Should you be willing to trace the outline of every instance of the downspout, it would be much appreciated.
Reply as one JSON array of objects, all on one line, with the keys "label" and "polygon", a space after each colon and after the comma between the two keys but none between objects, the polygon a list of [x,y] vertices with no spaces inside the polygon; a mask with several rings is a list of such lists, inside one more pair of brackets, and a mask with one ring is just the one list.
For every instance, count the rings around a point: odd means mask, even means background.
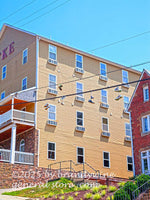
[{"label": "downspout", "polygon": [[129,112],[130,124],[131,136],[131,140],[132,154],[133,168],[133,174],[135,177],[135,169],[134,156],[134,152],[133,143],[132,130],[132,125],[131,116],[131,112]]}]

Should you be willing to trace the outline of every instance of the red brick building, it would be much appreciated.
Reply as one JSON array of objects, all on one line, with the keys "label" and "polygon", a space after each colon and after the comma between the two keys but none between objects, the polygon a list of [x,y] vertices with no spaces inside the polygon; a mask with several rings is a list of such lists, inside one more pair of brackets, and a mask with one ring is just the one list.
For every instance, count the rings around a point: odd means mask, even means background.
[{"label": "red brick building", "polygon": [[[134,92],[129,105],[129,109],[131,118],[132,132],[132,150],[133,154],[134,170],[134,175],[137,175],[142,173],[149,174],[150,174],[150,94],[150,80],[146,80],[144,81],[140,81],[137,85]],[[140,80],[150,78],[150,74],[148,71],[144,70],[140,78]]]}]

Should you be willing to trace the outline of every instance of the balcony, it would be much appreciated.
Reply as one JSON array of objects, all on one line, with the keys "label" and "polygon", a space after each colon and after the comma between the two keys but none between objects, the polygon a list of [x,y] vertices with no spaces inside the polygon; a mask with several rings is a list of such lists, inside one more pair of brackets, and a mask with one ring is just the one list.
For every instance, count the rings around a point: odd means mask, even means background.
[{"label": "balcony", "polygon": [[[33,153],[29,153],[25,152],[15,151],[15,159],[14,163],[17,163],[30,165],[34,165],[34,155]],[[10,160],[11,150],[4,149],[0,149],[0,162],[10,162]]]},{"label": "balcony", "polygon": [[15,109],[12,109],[0,115],[0,128],[2,128],[4,126],[8,125],[8,124],[13,122],[18,123],[25,123],[29,124],[34,125],[34,113],[23,111]]}]

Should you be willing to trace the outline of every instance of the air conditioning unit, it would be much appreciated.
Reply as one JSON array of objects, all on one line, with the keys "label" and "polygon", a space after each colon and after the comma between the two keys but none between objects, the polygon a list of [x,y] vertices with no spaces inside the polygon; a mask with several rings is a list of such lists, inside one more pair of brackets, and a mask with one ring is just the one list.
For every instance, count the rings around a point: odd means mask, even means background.
[{"label": "air conditioning unit", "polygon": [[81,126],[76,126],[76,131],[83,132],[85,132],[85,128]]},{"label": "air conditioning unit", "polygon": [[126,84],[121,86],[124,86],[122,87],[129,88],[129,84]]},{"label": "air conditioning unit", "polygon": [[84,72],[84,70],[80,68],[75,68],[75,72],[77,72],[83,74]]},{"label": "air conditioning unit", "polygon": [[125,137],[125,141],[131,141],[131,137],[127,136]]},{"label": "air conditioning unit", "polygon": [[105,76],[101,75],[100,74],[99,79],[104,81],[108,81],[108,78]]},{"label": "air conditioning unit", "polygon": [[57,65],[57,61],[52,59],[49,59],[48,62],[52,64]]},{"label": "air conditioning unit", "polygon": [[100,106],[100,107],[105,108],[109,108],[109,105],[105,103],[101,103]]},{"label": "air conditioning unit", "polygon": [[110,133],[108,132],[102,132],[102,136],[106,137],[110,137]]},{"label": "air conditioning unit", "polygon": [[49,88],[47,92],[50,94],[57,95],[58,93],[58,91],[53,89],[51,89]]},{"label": "air conditioning unit", "polygon": [[75,100],[77,101],[84,102],[86,100],[82,97],[78,96],[76,96]]},{"label": "air conditioning unit", "polygon": [[57,126],[57,122],[52,120],[48,120],[47,123],[49,125],[53,126]]},{"label": "air conditioning unit", "polygon": [[130,114],[129,113],[127,109],[125,109],[122,111],[126,114]]}]

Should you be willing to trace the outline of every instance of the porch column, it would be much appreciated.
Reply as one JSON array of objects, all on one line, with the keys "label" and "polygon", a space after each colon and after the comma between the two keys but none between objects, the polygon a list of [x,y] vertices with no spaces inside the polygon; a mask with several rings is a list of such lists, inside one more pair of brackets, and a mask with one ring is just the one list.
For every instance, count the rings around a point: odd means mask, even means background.
[{"label": "porch column", "polygon": [[16,141],[16,126],[14,123],[11,130],[11,148],[10,157],[10,161],[13,165],[15,161],[15,155]]}]

